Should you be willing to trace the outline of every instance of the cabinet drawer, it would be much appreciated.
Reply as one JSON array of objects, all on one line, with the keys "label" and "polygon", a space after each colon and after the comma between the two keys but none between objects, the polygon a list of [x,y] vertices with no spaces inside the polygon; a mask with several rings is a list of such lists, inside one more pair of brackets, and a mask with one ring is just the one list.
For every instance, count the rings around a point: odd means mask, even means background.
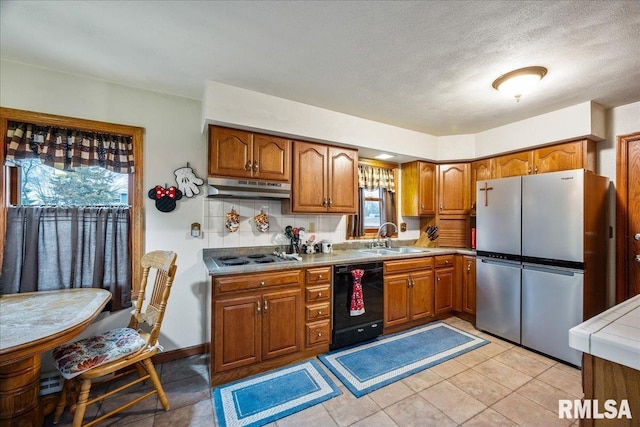
[{"label": "cabinet drawer", "polygon": [[422,270],[429,269],[433,268],[433,257],[424,257],[420,258],[415,258],[393,261],[384,261],[384,274],[396,273],[399,272],[415,270]]},{"label": "cabinet drawer", "polygon": [[449,267],[453,267],[454,265],[454,256],[453,254],[451,255],[447,255],[435,256],[435,268]]},{"label": "cabinet drawer", "polygon": [[330,320],[308,324],[306,326],[306,343],[307,347],[320,344],[328,344],[330,336]]},{"label": "cabinet drawer", "polygon": [[309,303],[324,301],[330,301],[330,285],[323,285],[321,286],[314,286],[306,288],[305,301]]},{"label": "cabinet drawer", "polygon": [[261,289],[271,287],[293,285],[297,285],[301,282],[302,274],[302,270],[287,271],[268,273],[241,275],[215,278],[215,286],[216,294],[223,294],[229,292],[234,292],[246,290]]},{"label": "cabinet drawer", "polygon": [[324,283],[330,283],[331,279],[331,267],[323,267],[321,268],[312,268],[306,270],[306,285],[312,285]]},{"label": "cabinet drawer", "polygon": [[307,305],[305,311],[306,315],[305,316],[305,321],[314,321],[326,319],[329,319],[330,311],[330,303],[326,302],[321,304]]}]

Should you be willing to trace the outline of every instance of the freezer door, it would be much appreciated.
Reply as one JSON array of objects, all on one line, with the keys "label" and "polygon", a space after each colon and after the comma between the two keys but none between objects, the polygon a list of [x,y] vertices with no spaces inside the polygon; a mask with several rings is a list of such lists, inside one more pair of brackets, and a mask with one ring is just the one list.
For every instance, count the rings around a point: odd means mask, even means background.
[{"label": "freezer door", "polygon": [[521,299],[521,263],[497,261],[479,257],[476,266],[476,328],[483,330],[516,343],[520,343]]},{"label": "freezer door", "polygon": [[477,193],[476,198],[477,202],[476,211],[476,250],[481,251],[520,255],[521,249],[521,177],[510,177],[498,179],[479,181],[476,189]]},{"label": "freezer door", "polygon": [[583,314],[583,274],[580,272],[526,265],[522,269],[522,345],[580,367],[582,353],[569,346],[569,329],[581,323]]},{"label": "freezer door", "polygon": [[565,171],[525,176],[522,180],[522,205],[522,255],[526,257],[533,257],[576,262],[583,262],[584,212],[583,202],[584,192],[584,169]]}]

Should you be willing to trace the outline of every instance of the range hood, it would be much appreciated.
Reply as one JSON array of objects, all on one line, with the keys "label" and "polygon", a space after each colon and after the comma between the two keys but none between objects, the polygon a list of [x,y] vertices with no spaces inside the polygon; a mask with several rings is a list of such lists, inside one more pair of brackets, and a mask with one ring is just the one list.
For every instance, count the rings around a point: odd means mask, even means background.
[{"label": "range hood", "polygon": [[290,183],[275,182],[230,178],[212,177],[208,177],[208,197],[213,198],[221,198],[226,197],[260,199],[286,199],[290,198],[291,187]]}]

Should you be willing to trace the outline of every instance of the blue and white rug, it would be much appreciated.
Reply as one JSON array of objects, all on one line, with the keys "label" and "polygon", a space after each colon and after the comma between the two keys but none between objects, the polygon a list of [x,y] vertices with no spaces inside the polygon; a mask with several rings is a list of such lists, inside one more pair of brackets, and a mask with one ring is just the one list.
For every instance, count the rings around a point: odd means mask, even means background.
[{"label": "blue and white rug", "polygon": [[220,386],[213,389],[213,400],[219,426],[223,427],[248,426],[261,426],[329,399],[342,393],[330,379],[317,362],[312,359],[301,363]]},{"label": "blue and white rug", "polygon": [[345,349],[341,349],[318,357],[357,398],[384,386],[484,345],[489,341],[441,322],[434,322],[427,325],[389,336],[382,337],[374,341]]}]

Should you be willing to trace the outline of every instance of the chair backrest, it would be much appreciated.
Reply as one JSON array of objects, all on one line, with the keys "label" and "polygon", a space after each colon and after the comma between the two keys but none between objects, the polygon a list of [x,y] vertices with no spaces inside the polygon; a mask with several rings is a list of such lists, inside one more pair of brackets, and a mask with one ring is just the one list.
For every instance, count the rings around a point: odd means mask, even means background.
[{"label": "chair backrest", "polygon": [[[129,328],[140,330],[140,335],[146,339],[148,345],[152,346],[156,345],[175,274],[177,267],[175,263],[177,257],[176,253],[169,251],[152,251],[144,255],[141,260],[141,265],[143,268],[143,274],[135,309],[130,320]],[[151,289],[151,296],[146,306],[144,303],[145,295],[147,291],[147,283],[150,275],[155,275],[153,287]],[[141,330],[144,323],[149,326],[150,331]]]}]

